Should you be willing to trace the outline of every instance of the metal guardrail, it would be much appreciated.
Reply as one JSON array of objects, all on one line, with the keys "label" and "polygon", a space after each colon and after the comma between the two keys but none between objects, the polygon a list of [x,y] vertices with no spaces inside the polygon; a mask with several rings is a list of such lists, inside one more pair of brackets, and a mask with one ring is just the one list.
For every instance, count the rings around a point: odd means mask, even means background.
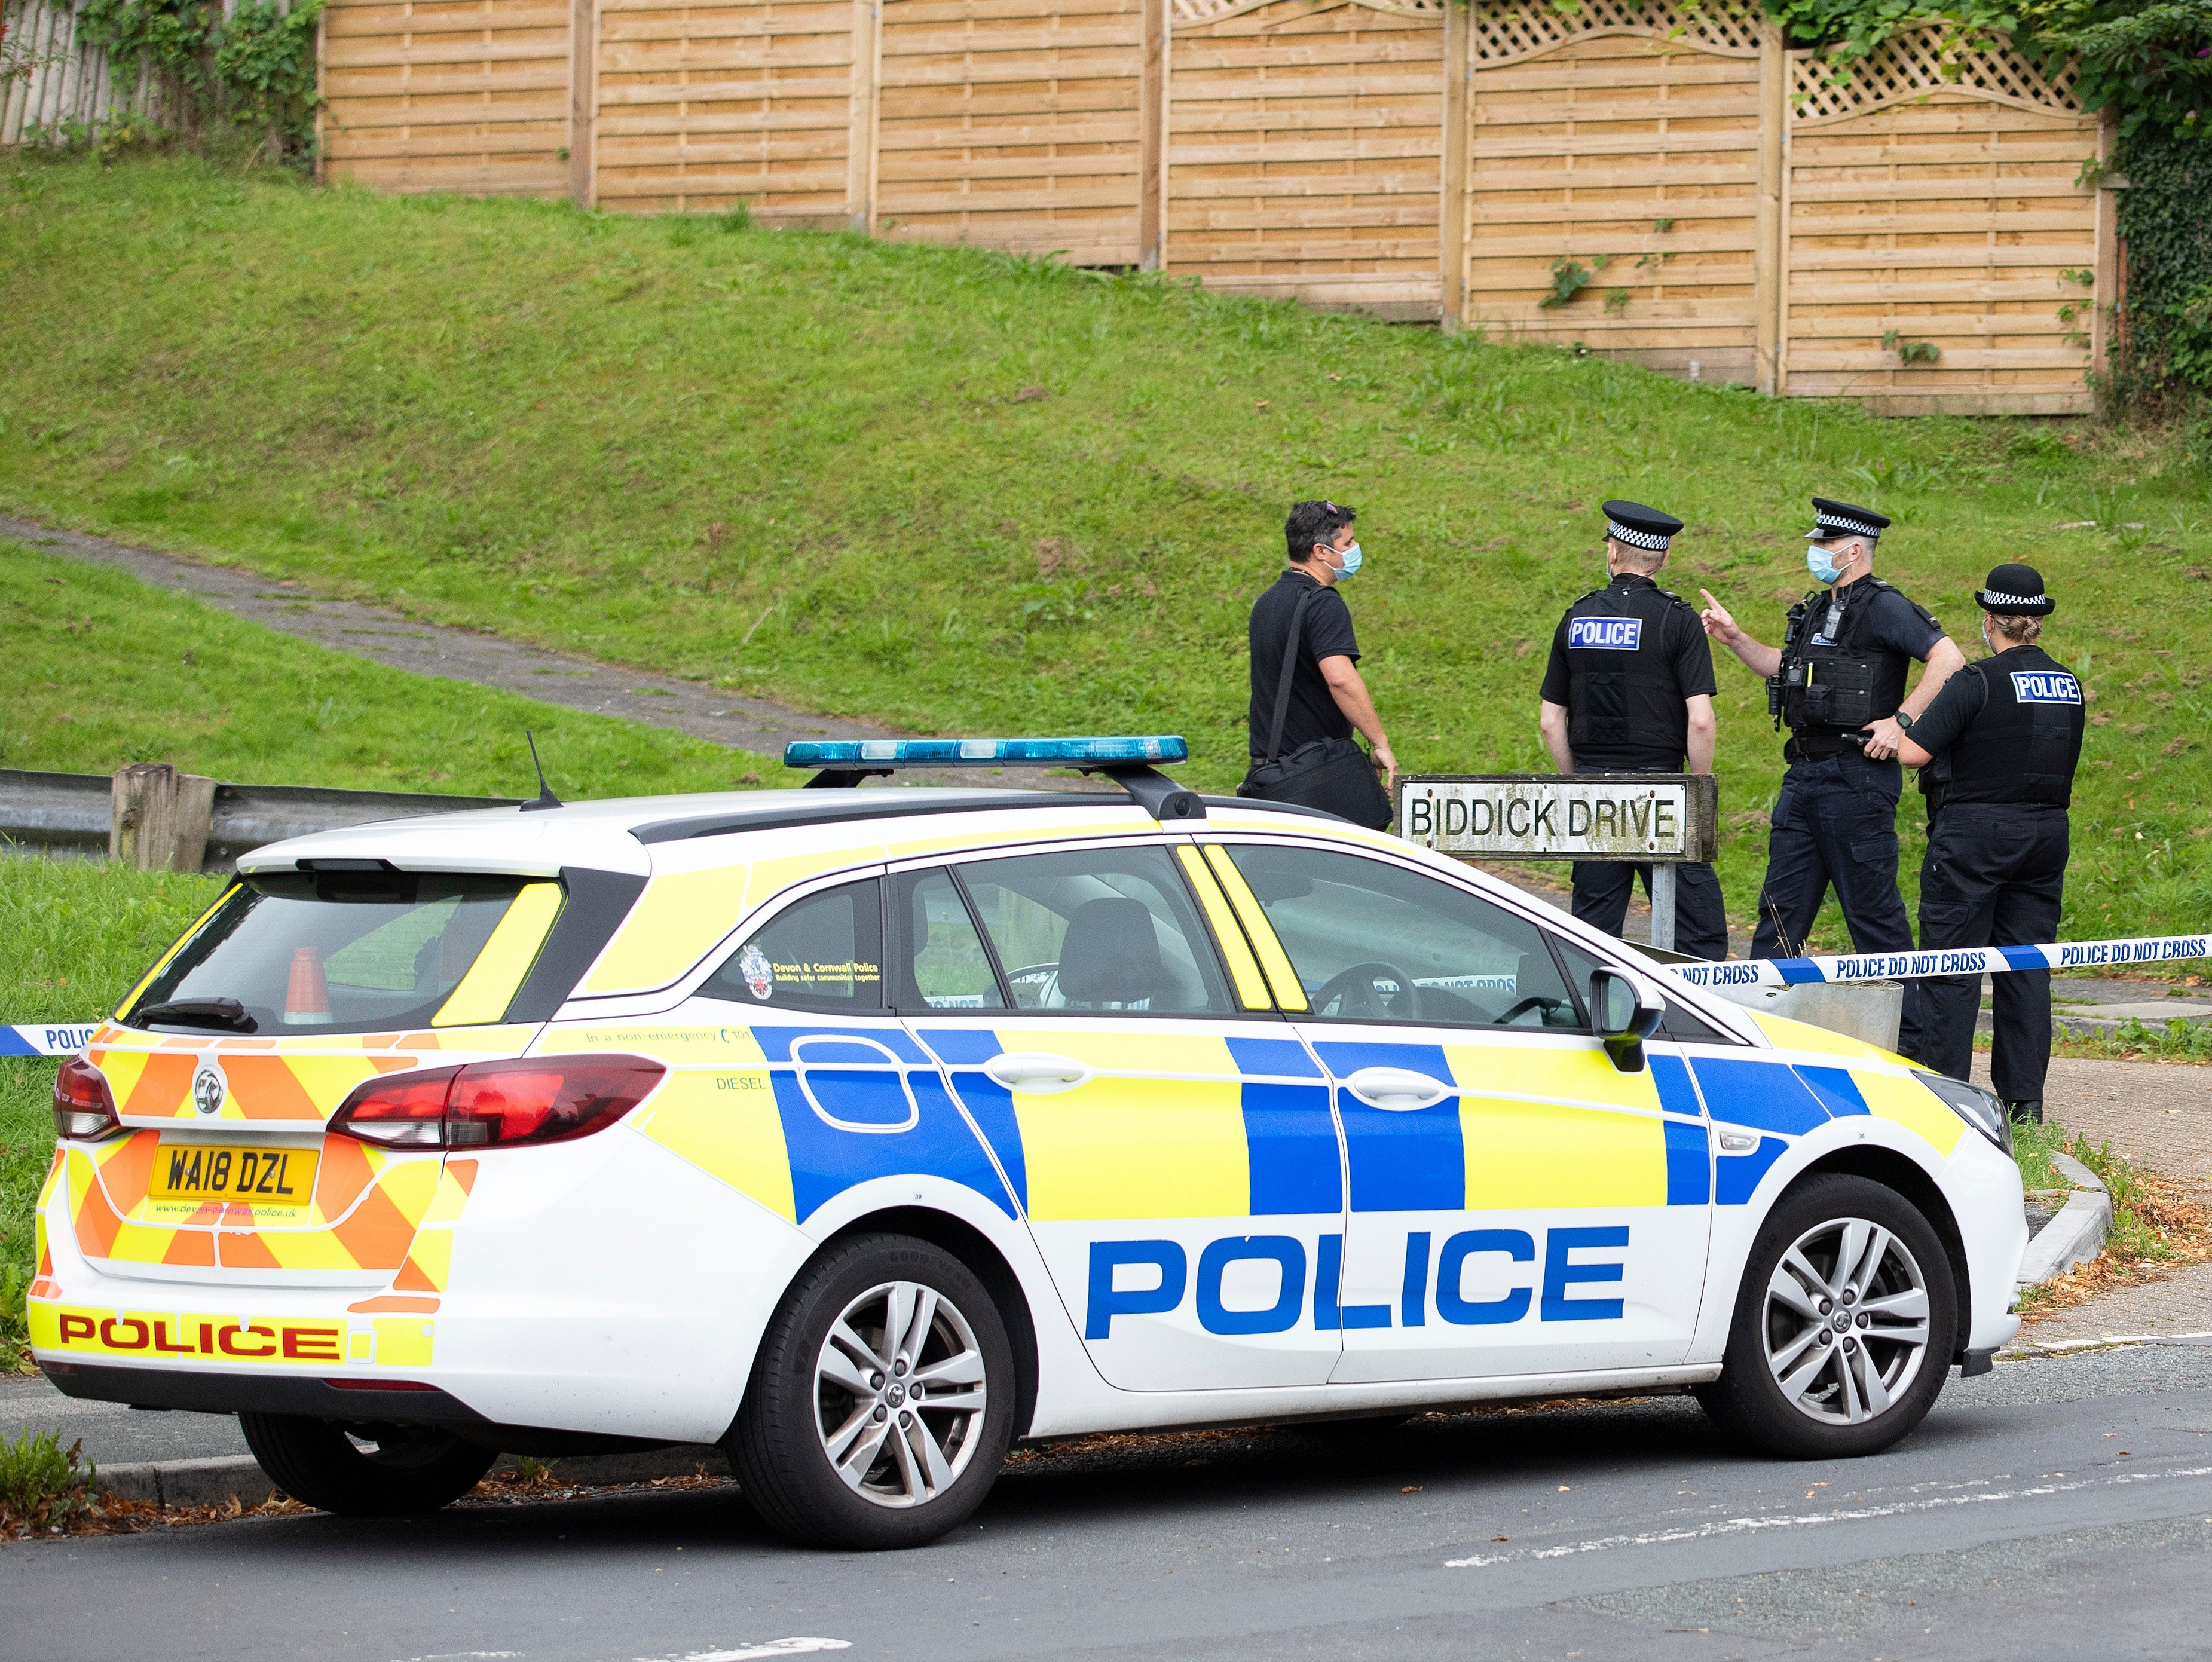
[{"label": "metal guardrail", "polygon": [[[228,874],[241,854],[269,843],[321,830],[373,822],[516,804],[520,799],[329,789],[319,787],[219,783],[215,789],[212,820],[201,869],[209,873]],[[0,840],[15,846],[15,851],[61,858],[106,859],[110,848],[114,785],[107,775],[0,769]]]}]

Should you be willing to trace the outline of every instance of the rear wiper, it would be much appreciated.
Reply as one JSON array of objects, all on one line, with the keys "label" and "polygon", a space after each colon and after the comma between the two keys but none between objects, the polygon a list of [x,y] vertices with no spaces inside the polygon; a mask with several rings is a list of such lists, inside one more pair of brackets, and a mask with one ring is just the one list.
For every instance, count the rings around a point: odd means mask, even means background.
[{"label": "rear wiper", "polygon": [[161,1023],[208,1028],[244,1033],[256,1032],[258,1022],[238,1000],[228,998],[181,999],[146,1006],[135,1012],[131,1019],[135,1024]]}]

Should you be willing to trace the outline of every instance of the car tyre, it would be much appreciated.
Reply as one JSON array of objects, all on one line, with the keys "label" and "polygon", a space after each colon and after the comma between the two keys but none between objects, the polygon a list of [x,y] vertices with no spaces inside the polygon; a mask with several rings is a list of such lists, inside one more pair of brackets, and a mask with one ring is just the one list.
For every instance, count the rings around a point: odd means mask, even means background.
[{"label": "car tyre", "polygon": [[1838,1174],[1819,1177],[1784,1197],[1763,1225],[1747,1262],[1720,1378],[1695,1388],[1701,1404],[1723,1430],[1769,1454],[1797,1459],[1845,1458],[1875,1453],[1909,1435],[1926,1416],[1945,1381],[1957,1337],[1957,1292],[1949,1254],[1922,1211],[1893,1190],[1864,1178]]},{"label": "car tyre", "polygon": [[866,1550],[917,1548],[939,1538],[973,1513],[994,1483],[1012,1438],[1017,1377],[1004,1319],[980,1279],[936,1245],[909,1237],[879,1233],[837,1243],[799,1275],[768,1326],[727,1447],[744,1495],[763,1521],[783,1536],[809,1544]]},{"label": "car tyre", "polygon": [[302,1416],[248,1413],[238,1416],[245,1440],[259,1466],[283,1493],[314,1507],[346,1517],[381,1518],[418,1515],[440,1510],[474,1488],[497,1458],[496,1453],[445,1433],[385,1428],[374,1452],[358,1447],[337,1422]]}]

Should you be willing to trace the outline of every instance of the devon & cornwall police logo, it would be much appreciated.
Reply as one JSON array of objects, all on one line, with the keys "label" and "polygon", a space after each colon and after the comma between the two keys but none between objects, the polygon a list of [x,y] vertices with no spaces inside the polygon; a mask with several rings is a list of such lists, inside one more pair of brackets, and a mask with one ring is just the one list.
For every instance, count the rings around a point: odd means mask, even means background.
[{"label": "devon & cornwall police logo", "polygon": [[774,984],[773,968],[757,943],[748,944],[740,955],[738,967],[741,976],[756,999],[765,1000],[770,997]]}]

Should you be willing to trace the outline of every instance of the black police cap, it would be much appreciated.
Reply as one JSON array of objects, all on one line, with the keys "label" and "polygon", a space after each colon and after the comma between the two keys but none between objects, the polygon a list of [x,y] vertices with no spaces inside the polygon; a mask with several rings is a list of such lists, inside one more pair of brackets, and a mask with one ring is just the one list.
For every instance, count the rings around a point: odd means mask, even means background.
[{"label": "black police cap", "polygon": [[2035,568],[2021,563],[2006,563],[1992,568],[1983,588],[1976,592],[1976,600],[1984,611],[2000,615],[2046,616],[2055,610],[2055,601],[2045,591],[2043,577]]},{"label": "black police cap", "polygon": [[1866,508],[1816,496],[1812,499],[1816,528],[1806,534],[1806,540],[1828,540],[1849,535],[1876,538],[1893,524],[1889,518]]},{"label": "black police cap", "polygon": [[1607,521],[1607,535],[1632,547],[1649,551],[1665,552],[1672,537],[1683,531],[1685,522],[1675,517],[1639,503],[1618,500],[1607,501],[1602,505]]}]

